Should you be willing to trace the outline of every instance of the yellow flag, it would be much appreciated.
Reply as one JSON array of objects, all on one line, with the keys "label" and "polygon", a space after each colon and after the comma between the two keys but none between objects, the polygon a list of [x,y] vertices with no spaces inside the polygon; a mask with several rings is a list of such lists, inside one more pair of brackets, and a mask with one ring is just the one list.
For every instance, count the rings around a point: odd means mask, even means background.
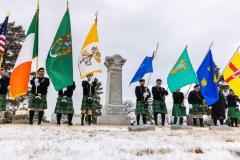
[{"label": "yellow flag", "polygon": [[99,51],[99,46],[98,48],[99,42],[99,41],[97,29],[97,18],[96,18],[94,23],[91,28],[88,34],[82,47],[80,55],[78,64],[80,72],[80,76],[81,78],[85,78],[87,75],[97,73],[101,73],[101,65],[100,67],[101,61],[101,54]]},{"label": "yellow flag", "polygon": [[229,63],[226,67],[223,73],[224,80],[226,81],[230,88],[234,91],[237,96],[240,96],[240,53],[238,50],[233,56]]}]

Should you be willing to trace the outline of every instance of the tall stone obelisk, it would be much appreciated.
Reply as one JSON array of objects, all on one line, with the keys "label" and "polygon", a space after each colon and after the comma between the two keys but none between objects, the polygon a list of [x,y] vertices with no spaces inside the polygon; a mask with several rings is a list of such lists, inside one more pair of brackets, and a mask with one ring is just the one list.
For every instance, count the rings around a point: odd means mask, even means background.
[{"label": "tall stone obelisk", "polygon": [[107,68],[107,76],[106,101],[105,106],[103,109],[103,115],[98,117],[97,122],[97,124],[102,125],[130,125],[131,121],[131,118],[126,115],[126,110],[123,104],[122,103],[122,68],[124,64],[127,61],[120,55],[116,54],[112,56],[107,56],[104,63]]}]

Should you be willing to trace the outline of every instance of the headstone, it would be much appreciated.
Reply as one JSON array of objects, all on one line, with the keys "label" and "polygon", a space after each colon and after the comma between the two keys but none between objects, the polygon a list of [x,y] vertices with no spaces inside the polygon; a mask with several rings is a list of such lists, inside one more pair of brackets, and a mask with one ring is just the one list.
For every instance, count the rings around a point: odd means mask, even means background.
[{"label": "headstone", "polygon": [[103,115],[98,117],[97,120],[97,124],[102,125],[130,125],[131,123],[131,118],[126,115],[126,111],[125,107],[122,102],[122,68],[124,64],[127,61],[120,55],[116,54],[112,56],[107,56],[104,63],[107,68],[107,78],[106,99],[105,106],[103,109],[102,113]]},{"label": "headstone", "polygon": [[209,130],[220,131],[232,131],[234,130],[230,127],[226,125],[220,125],[218,126],[211,126],[210,125]]},{"label": "headstone", "polygon": [[13,115],[12,118],[12,124],[27,124],[28,122],[28,115]]},{"label": "headstone", "polygon": [[129,126],[128,129],[129,132],[135,132],[150,131],[155,131],[155,126],[151,125],[137,125],[135,126]]},{"label": "headstone", "polygon": [[172,124],[171,126],[171,130],[190,130],[193,128],[191,126],[187,126],[183,125]]}]

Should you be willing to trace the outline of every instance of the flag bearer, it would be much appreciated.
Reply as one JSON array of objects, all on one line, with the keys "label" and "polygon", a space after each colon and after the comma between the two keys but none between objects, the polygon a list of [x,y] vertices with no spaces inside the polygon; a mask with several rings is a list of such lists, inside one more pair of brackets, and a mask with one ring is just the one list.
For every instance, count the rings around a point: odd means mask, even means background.
[{"label": "flag bearer", "polygon": [[136,107],[135,111],[137,123],[138,126],[140,123],[140,116],[142,115],[143,124],[146,124],[147,123],[148,107],[148,98],[152,97],[151,96],[151,94],[148,88],[146,87],[145,86],[145,81],[146,80],[143,79],[139,80],[140,85],[138,87],[137,85],[135,89],[136,101]]},{"label": "flag bearer", "polygon": [[204,101],[203,101],[204,99],[200,91],[200,88],[198,84],[197,83],[194,87],[194,91],[193,89],[189,94],[188,99],[189,104],[193,105],[192,106],[192,109],[191,107],[189,113],[193,118],[193,122],[194,126],[197,126],[197,119],[199,119],[200,125],[201,127],[205,126],[203,124],[203,115],[205,114],[203,106]]},{"label": "flag bearer", "polygon": [[161,79],[157,79],[156,82],[156,86],[152,87],[153,103],[153,109],[155,125],[158,125],[158,115],[160,112],[162,121],[162,126],[166,125],[165,124],[165,114],[167,114],[167,108],[165,102],[165,96],[169,95],[168,94],[168,93],[162,86],[161,88],[162,81]]},{"label": "flag bearer", "polygon": [[225,114],[225,110],[227,107],[227,106],[223,92],[222,88],[219,87],[219,100],[215,103],[211,105],[212,107],[211,115],[213,120],[214,125],[217,126],[217,120],[219,120],[221,125],[225,124],[224,123],[224,119],[226,118]]},{"label": "flag bearer", "polygon": [[89,125],[91,125],[93,111],[96,110],[96,101],[95,92],[95,88],[97,85],[97,83],[95,79],[93,79],[93,74],[89,74],[88,76],[87,74],[87,80],[82,81],[83,93],[82,105],[81,110],[81,125],[84,125],[84,118],[86,114],[87,116],[87,120]]},{"label": "flag bearer", "polygon": [[30,82],[31,86],[32,84],[31,90],[31,94],[29,100],[29,106],[30,110],[29,115],[29,122],[32,126],[35,111],[39,112],[38,113],[38,125],[41,125],[42,117],[43,119],[44,110],[47,109],[47,101],[46,97],[48,89],[49,83],[49,79],[44,76],[45,74],[45,69],[43,68],[39,68],[38,71],[38,77],[33,77]]},{"label": "flag bearer", "polygon": [[240,117],[240,111],[239,113],[237,102],[240,102],[240,99],[237,97],[232,89],[230,89],[229,94],[227,97],[228,109],[228,117],[229,117],[231,122],[231,126],[234,126],[234,122],[235,123],[235,127],[239,126],[238,125],[238,121]]},{"label": "flag bearer", "polygon": [[68,116],[68,125],[71,126],[72,126],[72,120],[74,112],[73,104],[72,99],[74,89],[75,91],[76,86],[74,81],[73,84],[69,86],[58,91],[58,95],[57,102],[55,109],[55,113],[57,114],[57,124],[59,125],[61,124],[61,120],[62,114],[67,114]]},{"label": "flag bearer", "polygon": [[10,80],[8,76],[6,76],[6,72],[4,68],[1,68],[0,71],[0,112],[2,111],[6,111],[6,95],[8,91],[9,85],[9,80]]},{"label": "flag bearer", "polygon": [[184,105],[184,94],[179,90],[177,90],[177,91],[173,93],[173,101],[174,105],[173,103],[172,115],[174,118],[174,124],[176,124],[179,117],[179,124],[182,125],[183,123],[183,117],[186,116],[186,107]]}]

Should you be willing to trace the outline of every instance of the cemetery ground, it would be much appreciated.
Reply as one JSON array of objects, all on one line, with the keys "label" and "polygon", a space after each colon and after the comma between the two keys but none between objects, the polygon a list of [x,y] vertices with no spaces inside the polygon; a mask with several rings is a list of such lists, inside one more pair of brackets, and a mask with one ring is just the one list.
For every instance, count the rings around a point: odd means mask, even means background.
[{"label": "cemetery ground", "polygon": [[194,128],[191,130],[171,130],[169,126],[163,127],[156,127],[156,131],[134,132],[129,132],[127,126],[100,126],[96,125],[88,126],[73,126],[69,127],[66,125],[57,126],[54,124],[32,125],[34,126],[19,124],[5,124],[0,126],[0,160],[58,160],[87,160],[91,159],[102,160],[162,160],[209,160],[213,159],[224,160],[235,160],[240,159],[240,128],[235,128],[231,131],[223,131],[209,130],[209,127],[202,128],[198,127]]}]

